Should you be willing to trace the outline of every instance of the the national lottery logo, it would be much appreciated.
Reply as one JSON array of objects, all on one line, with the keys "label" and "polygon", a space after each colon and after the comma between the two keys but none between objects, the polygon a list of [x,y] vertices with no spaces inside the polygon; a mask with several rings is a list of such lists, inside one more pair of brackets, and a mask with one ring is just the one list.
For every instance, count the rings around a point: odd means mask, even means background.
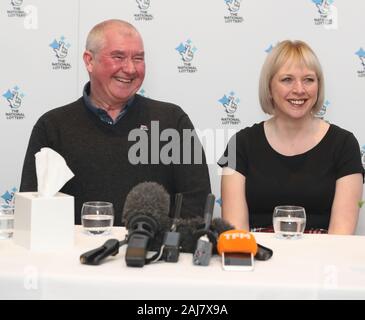
[{"label": "the national lottery logo", "polygon": [[360,48],[355,54],[357,55],[360,60],[360,61],[362,68],[361,70],[358,70],[358,76],[361,77],[365,77],[365,50],[362,49],[364,48]]},{"label": "the national lottery logo", "polygon": [[264,51],[266,51],[264,52],[268,54],[272,52],[271,51],[275,48],[278,43],[279,45],[279,41],[277,41],[276,44],[272,45],[274,44],[270,44]]},{"label": "the national lottery logo", "polygon": [[361,149],[361,158],[362,164],[365,170],[365,145],[363,145]]},{"label": "the national lottery logo", "polygon": [[140,11],[139,13],[135,14],[134,15],[135,20],[138,21],[149,21],[153,20],[153,15],[151,14],[147,11],[150,7],[150,0],[136,0],[136,2]]},{"label": "the national lottery logo", "polygon": [[333,4],[334,0],[312,0],[312,1],[316,6],[322,18],[323,17],[325,18],[330,14],[331,10],[331,5]]},{"label": "the national lottery logo", "polygon": [[184,66],[178,66],[178,71],[181,73],[193,73],[197,72],[197,68],[194,66],[192,64],[197,48],[195,47],[190,39],[189,39],[185,42],[181,42],[178,47],[174,49],[179,53],[180,57],[183,62]]},{"label": "the national lottery logo", "polygon": [[16,191],[17,193],[17,187],[16,189],[15,187],[10,190],[5,191],[3,195],[1,196],[0,205],[2,207],[10,207],[14,205],[14,196]]},{"label": "the national lottery logo", "polygon": [[14,86],[13,89],[8,89],[2,96],[6,99],[7,103],[10,108],[11,112],[6,112],[5,114],[7,119],[10,120],[21,120],[25,118],[25,117],[24,113],[20,113],[19,110],[22,104],[23,99],[25,95],[20,89],[18,86]]},{"label": "the national lottery logo", "polygon": [[215,201],[221,208],[222,206],[222,200],[223,199],[219,198]]},{"label": "the national lottery logo", "polygon": [[239,15],[239,12],[241,4],[241,0],[223,0],[225,3],[227,7],[229,14],[230,15],[224,16],[225,22],[226,23],[242,23],[243,21],[243,17]]},{"label": "the national lottery logo", "polygon": [[19,7],[23,4],[23,0],[12,0],[11,3],[14,7]]},{"label": "the national lottery logo", "polygon": [[26,13],[21,7],[23,3],[23,0],[11,0],[9,4],[13,7],[9,10],[7,10],[8,17],[20,17],[24,18],[26,15]]},{"label": "the national lottery logo", "polygon": [[326,100],[319,111],[315,114],[315,117],[319,118],[323,120],[324,120],[326,113],[330,104],[330,101]]},{"label": "the national lottery logo", "polygon": [[221,97],[218,101],[224,108],[225,113],[226,111],[226,116],[221,119],[223,125],[229,124],[233,125],[237,125],[241,123],[240,119],[235,117],[235,112],[236,112],[240,102],[240,98],[236,97],[234,92],[233,91],[228,94],[228,95],[224,94],[222,98]]},{"label": "the national lottery logo", "polygon": [[146,91],[142,88],[141,88],[138,93],[140,95],[147,98],[149,97],[146,95]]},{"label": "the national lottery logo", "polygon": [[71,68],[71,67],[70,63],[66,62],[66,58],[69,52],[69,48],[71,47],[71,44],[67,42],[64,36],[61,36],[59,40],[55,39],[49,45],[52,49],[58,61],[53,63],[52,64],[52,68],[55,70],[61,69],[66,70]]},{"label": "the national lottery logo", "polygon": [[321,25],[325,27],[327,29],[337,29],[337,19],[338,21],[337,9],[334,5],[334,0],[311,0],[315,5],[319,14],[319,17],[315,18],[314,19],[314,24],[317,25]]},{"label": "the national lottery logo", "polygon": [[268,47],[266,47],[268,48],[264,50],[266,51],[264,52],[269,53],[273,50],[274,46],[272,44]]}]

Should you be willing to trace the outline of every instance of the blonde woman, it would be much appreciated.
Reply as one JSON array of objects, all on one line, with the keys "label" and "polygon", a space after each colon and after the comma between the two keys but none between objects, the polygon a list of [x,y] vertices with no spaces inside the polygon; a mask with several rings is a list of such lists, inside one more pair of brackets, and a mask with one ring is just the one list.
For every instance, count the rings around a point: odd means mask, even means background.
[{"label": "blonde woman", "polygon": [[317,57],[310,47],[303,41],[286,41],[280,43],[269,53],[261,71],[259,87],[259,99],[263,111],[272,116],[270,119],[239,131],[230,141],[224,154],[218,163],[223,169],[221,189],[222,193],[222,217],[239,229],[264,230],[272,230],[272,216],[274,207],[278,205],[293,205],[302,206],[306,209],[307,217],[306,232],[327,232],[333,234],[353,234],[356,228],[359,211],[358,203],[362,196],[364,171],[361,161],[359,144],[352,133],[333,124],[330,124],[314,116],[322,107],[324,99],[324,81],[322,69]]}]

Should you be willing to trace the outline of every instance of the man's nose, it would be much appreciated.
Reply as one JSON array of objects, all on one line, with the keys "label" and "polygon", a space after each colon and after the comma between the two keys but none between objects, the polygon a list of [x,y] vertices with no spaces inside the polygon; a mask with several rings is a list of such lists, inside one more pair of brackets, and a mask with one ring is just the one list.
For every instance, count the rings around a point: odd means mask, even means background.
[{"label": "man's nose", "polygon": [[136,69],[134,63],[133,59],[129,58],[126,58],[123,62],[123,71],[129,73],[134,73]]}]

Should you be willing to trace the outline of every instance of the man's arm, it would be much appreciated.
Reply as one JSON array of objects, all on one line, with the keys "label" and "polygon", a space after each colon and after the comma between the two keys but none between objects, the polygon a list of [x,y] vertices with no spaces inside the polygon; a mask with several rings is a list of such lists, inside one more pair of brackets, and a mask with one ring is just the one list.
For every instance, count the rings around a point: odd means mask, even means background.
[{"label": "man's arm", "polygon": [[35,154],[43,147],[49,146],[47,139],[46,132],[45,134],[45,129],[40,119],[33,128],[24,160],[22,174],[21,179],[20,192],[35,191],[37,190],[37,181],[35,163]]},{"label": "man's arm", "polygon": [[[205,153],[200,141],[194,130],[194,127],[188,116],[185,113],[179,120],[178,129],[180,136],[180,146],[181,150],[180,155],[180,164],[174,164],[174,180],[176,192],[177,194],[179,192],[183,194],[183,199],[181,213],[181,217],[185,218],[197,216],[202,216],[207,195],[211,192],[209,173],[206,161]],[[190,130],[190,138],[188,138]]]}]

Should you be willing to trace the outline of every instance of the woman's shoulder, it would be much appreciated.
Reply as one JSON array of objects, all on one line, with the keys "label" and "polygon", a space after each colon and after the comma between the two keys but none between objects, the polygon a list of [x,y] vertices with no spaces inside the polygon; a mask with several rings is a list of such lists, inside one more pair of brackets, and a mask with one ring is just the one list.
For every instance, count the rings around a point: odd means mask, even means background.
[{"label": "woman's shoulder", "polygon": [[354,135],[351,131],[339,126],[334,124],[330,124],[329,132],[330,136],[334,140],[338,142],[343,142],[349,139],[352,140],[356,140],[355,136]]},{"label": "woman's shoulder", "polygon": [[251,126],[246,126],[248,127],[243,128],[236,133],[237,137],[241,139],[244,139],[252,137],[256,137],[263,133],[263,129],[264,121],[261,122],[257,123],[256,123]]},{"label": "woman's shoulder", "polygon": [[352,131],[343,128],[339,126],[334,124],[330,124],[330,128],[327,137],[325,145],[336,152],[336,154],[342,154],[345,152],[352,152],[361,148],[358,140]]}]

